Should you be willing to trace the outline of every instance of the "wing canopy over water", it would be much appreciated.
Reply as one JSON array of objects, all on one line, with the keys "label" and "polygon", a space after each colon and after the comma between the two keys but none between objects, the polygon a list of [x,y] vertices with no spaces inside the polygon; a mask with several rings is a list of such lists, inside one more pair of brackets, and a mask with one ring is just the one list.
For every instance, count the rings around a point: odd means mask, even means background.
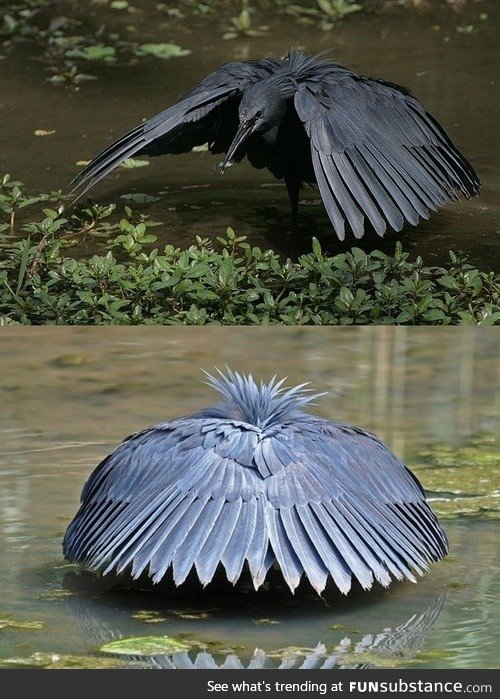
[{"label": "wing canopy over water", "polygon": [[[236,583],[247,565],[256,590],[261,585],[275,560],[292,592],[304,576],[320,594],[330,578],[343,593],[349,592],[354,578],[367,590],[376,581],[387,587],[393,579],[412,579],[448,553],[446,536],[425,500],[421,485],[402,463],[372,434],[307,414],[300,409],[311,398],[303,387],[285,391],[280,384],[257,386],[251,378],[234,375],[212,381],[226,396],[221,406],[159,425],[130,437],[97,467],[83,489],[81,507],[64,538],[65,557],[100,572],[130,573],[136,578],[144,572],[157,583],[171,567],[175,584],[182,584],[193,567],[203,585],[210,583],[219,565],[223,566],[229,581]],[[243,420],[246,409],[254,410],[259,401],[265,414],[264,427]]]},{"label": "wing canopy over water", "polygon": [[356,75],[348,71],[323,72],[320,78],[311,71],[310,78],[301,83],[295,98],[295,106],[310,138],[312,161],[318,184],[328,214],[339,238],[344,239],[347,225],[358,239],[363,236],[365,219],[369,221],[381,237],[388,227],[399,232],[406,221],[414,225],[447,202],[458,199],[460,194],[468,198],[479,192],[479,181],[471,165],[456,148],[444,130],[417,100],[400,87],[384,81]]}]

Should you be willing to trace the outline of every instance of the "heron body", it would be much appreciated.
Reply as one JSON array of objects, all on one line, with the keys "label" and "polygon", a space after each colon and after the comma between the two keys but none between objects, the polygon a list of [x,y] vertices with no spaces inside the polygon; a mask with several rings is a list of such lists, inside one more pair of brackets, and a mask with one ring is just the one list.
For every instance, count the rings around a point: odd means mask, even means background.
[{"label": "heron body", "polygon": [[342,65],[291,50],[284,59],[269,58],[255,61],[228,63],[207,77],[179,102],[130,131],[93,159],[74,181],[80,196],[126,159],[136,154],[156,155],[186,152],[207,142],[211,152],[226,154],[219,167],[222,174],[229,165],[246,157],[257,168],[267,168],[275,177],[284,179],[294,214],[298,211],[299,192],[303,183],[317,184],[328,215],[339,239],[343,239],[349,230],[359,239],[364,235],[366,221],[382,237],[387,230],[400,231],[406,222],[415,225],[447,202],[477,194],[480,184],[474,169],[454,145],[442,127],[407,90],[389,82],[356,74]]},{"label": "heron body", "polygon": [[99,573],[128,573],[135,579],[145,573],[156,584],[170,571],[176,585],[181,585],[193,569],[203,585],[209,584],[220,566],[233,584],[248,570],[256,590],[262,585],[272,564],[276,562],[292,592],[304,577],[319,594],[331,579],[342,593],[348,593],[355,578],[364,589],[370,589],[375,581],[386,587],[395,579],[412,580],[448,553],[447,537],[426,501],[424,491],[415,476],[375,436],[360,429],[327,420],[302,410],[314,397],[303,385],[284,390],[283,381],[257,385],[252,378],[228,370],[227,375],[209,376],[210,383],[224,398],[220,405],[132,434],[98,465],[84,486],[80,508],[66,533],[63,544],[65,557]]}]

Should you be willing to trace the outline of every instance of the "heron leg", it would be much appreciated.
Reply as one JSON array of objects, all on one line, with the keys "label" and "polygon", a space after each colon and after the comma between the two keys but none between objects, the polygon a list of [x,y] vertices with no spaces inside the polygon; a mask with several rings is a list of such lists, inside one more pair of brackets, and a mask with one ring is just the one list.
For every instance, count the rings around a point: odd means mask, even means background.
[{"label": "heron leg", "polygon": [[298,215],[298,207],[300,187],[300,180],[294,176],[290,176],[285,175],[284,178],[285,183],[290,200],[291,203],[292,215],[295,220]]}]

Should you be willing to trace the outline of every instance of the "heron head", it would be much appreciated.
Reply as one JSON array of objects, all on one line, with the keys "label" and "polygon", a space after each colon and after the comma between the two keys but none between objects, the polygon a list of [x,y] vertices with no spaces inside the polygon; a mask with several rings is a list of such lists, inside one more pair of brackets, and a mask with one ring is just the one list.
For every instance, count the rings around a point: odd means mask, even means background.
[{"label": "heron head", "polygon": [[230,165],[238,150],[251,134],[258,133],[271,133],[275,135],[286,109],[286,102],[278,90],[262,82],[258,82],[250,86],[243,94],[238,110],[239,126],[235,136],[220,167],[221,174],[223,174],[226,168]]}]

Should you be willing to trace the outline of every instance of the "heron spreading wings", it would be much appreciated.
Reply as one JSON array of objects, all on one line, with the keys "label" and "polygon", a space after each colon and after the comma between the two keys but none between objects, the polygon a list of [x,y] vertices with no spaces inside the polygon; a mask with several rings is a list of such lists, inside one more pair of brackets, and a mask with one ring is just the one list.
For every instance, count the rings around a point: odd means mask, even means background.
[{"label": "heron spreading wings", "polygon": [[375,581],[387,587],[394,578],[412,580],[448,553],[447,537],[426,501],[424,491],[415,476],[371,433],[309,414],[302,408],[316,397],[303,385],[285,389],[281,380],[257,385],[251,377],[229,371],[209,378],[211,385],[224,396],[220,405],[132,434],[96,467],[84,487],[79,511],[66,532],[63,545],[65,557],[99,573],[128,573],[135,579],[144,573],[157,584],[170,570],[176,585],[181,585],[193,569],[204,586],[210,583],[220,565],[231,583],[237,583],[244,570],[249,572],[256,590],[262,585],[272,564],[276,562],[289,588],[294,591],[304,576],[320,595],[329,580],[347,595],[355,578],[364,589],[370,589]]},{"label": "heron spreading wings", "polygon": [[257,168],[267,167],[276,178],[283,178],[291,201],[292,213],[297,214],[301,183],[317,184],[328,215],[339,239],[343,240],[348,229],[358,238],[362,238],[367,220],[380,237],[389,229],[400,232],[405,222],[414,225],[447,202],[478,194],[480,183],[472,166],[456,148],[442,127],[408,91],[390,82],[356,74],[342,65],[291,50],[285,58],[228,63],[207,77],[179,102],[130,131],[93,159],[73,181],[80,196],[126,159],[136,154],[156,155],[181,153],[208,142],[211,153],[224,153],[226,158],[219,164],[222,174],[229,165],[246,157]]}]

